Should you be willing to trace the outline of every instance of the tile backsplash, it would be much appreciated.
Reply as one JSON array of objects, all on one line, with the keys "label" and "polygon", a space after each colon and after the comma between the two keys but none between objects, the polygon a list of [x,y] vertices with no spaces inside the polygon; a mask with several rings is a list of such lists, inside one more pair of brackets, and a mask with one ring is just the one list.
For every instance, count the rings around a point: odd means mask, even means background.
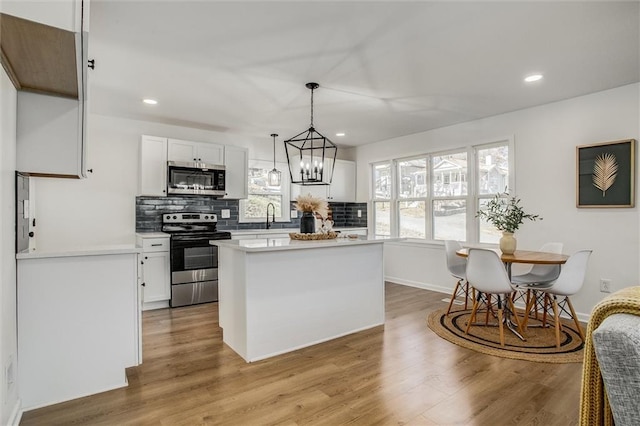
[{"label": "tile backsplash", "polygon": [[[214,199],[210,197],[188,196],[178,196],[160,197],[138,196],[136,200],[136,232],[143,232],[160,231],[162,226],[162,214],[169,212],[192,212],[213,213],[218,216],[218,230],[226,230],[257,229],[265,228],[265,223],[239,223],[239,200]],[[329,203],[331,209],[335,227],[367,227],[367,203]],[[271,229],[299,228],[299,217],[287,222],[276,222],[271,225]],[[223,219],[221,213],[222,209],[229,209],[231,218]],[[293,201],[289,208],[294,209]],[[360,217],[357,216],[360,210]]]}]

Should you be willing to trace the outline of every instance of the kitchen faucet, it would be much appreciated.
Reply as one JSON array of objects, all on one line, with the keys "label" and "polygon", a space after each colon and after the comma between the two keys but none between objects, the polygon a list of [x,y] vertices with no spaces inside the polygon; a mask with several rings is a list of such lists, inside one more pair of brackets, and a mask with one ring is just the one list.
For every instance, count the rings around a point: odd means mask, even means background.
[{"label": "kitchen faucet", "polygon": [[268,203],[267,207],[266,216],[266,229],[270,229],[271,224],[270,225],[269,218],[269,207],[271,206],[273,211],[272,214],[272,223],[275,222],[275,207],[273,203]]}]

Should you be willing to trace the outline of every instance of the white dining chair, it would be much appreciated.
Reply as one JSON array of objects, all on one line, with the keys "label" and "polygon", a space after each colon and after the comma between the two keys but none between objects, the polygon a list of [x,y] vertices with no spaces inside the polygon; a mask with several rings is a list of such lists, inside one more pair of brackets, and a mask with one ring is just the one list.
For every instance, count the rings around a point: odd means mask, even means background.
[{"label": "white dining chair", "polygon": [[464,297],[464,309],[468,309],[468,301],[474,299],[469,283],[466,279],[466,271],[467,259],[456,254],[457,251],[463,248],[461,244],[457,241],[451,240],[445,240],[445,245],[446,261],[447,267],[451,275],[457,280],[456,285],[451,297],[447,310],[446,315],[450,314],[454,301],[459,297]]},{"label": "white dining chair", "polygon": [[[549,301],[553,311],[556,340],[556,346],[560,348],[560,333],[562,326],[560,318],[561,311],[572,318],[579,334],[584,343],[584,333],[580,325],[569,297],[577,293],[583,286],[588,260],[593,250],[580,250],[570,256],[566,263],[563,266],[557,279],[548,283],[533,285],[531,287],[540,292],[544,292],[545,296],[545,316],[547,307]],[[529,311],[532,307],[534,301],[530,301],[527,307],[524,322],[525,329]]]},{"label": "white dining chair", "polygon": [[[534,265],[530,265],[527,271],[523,273],[512,274],[511,282],[516,286],[516,292],[518,295],[514,299],[514,303],[521,298],[524,302],[526,307],[533,297],[534,304],[534,318],[538,320],[538,311],[540,295],[535,290],[535,286],[542,284],[548,283],[558,278],[560,271],[560,265],[556,264],[551,265],[539,264]],[[561,254],[563,249],[563,243],[559,242],[547,242],[538,250],[542,252]]]},{"label": "white dining chair", "polygon": [[490,301],[490,296],[493,295],[497,296],[497,315],[501,346],[505,346],[504,329],[504,322],[513,317],[519,332],[523,334],[521,326],[516,314],[511,295],[513,288],[504,265],[496,252],[492,250],[475,248],[470,248],[467,260],[466,276],[468,281],[472,283],[476,291],[482,293],[483,297],[479,297],[475,299],[470,318],[465,331],[467,335],[474,321],[481,304],[485,304],[487,312],[492,309],[492,305]]}]

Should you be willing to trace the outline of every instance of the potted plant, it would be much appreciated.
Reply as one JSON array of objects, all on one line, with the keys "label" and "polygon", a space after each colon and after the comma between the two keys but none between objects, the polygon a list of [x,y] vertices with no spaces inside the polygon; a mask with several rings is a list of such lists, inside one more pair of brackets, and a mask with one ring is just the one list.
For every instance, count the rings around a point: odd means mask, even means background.
[{"label": "potted plant", "polygon": [[487,202],[485,210],[479,210],[475,216],[488,221],[499,230],[503,232],[503,236],[500,240],[500,249],[505,254],[514,254],[517,242],[513,235],[525,219],[533,221],[542,220],[542,216],[525,213],[520,203],[521,200],[514,196],[510,198],[508,192],[495,194],[495,197]]},{"label": "potted plant", "polygon": [[300,233],[315,233],[315,214],[317,214],[324,219],[328,216],[328,205],[327,201],[314,197],[310,194],[305,195],[299,195],[296,199],[295,208],[303,213],[300,222]]}]

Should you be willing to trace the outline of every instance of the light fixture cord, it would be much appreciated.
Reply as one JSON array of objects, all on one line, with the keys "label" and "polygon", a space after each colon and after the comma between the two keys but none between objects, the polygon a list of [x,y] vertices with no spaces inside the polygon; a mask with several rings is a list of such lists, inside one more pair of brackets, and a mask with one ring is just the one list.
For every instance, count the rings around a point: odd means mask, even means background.
[{"label": "light fixture cord", "polygon": [[274,169],[276,169],[276,162],[275,151],[275,147],[276,141],[275,140],[276,136],[274,134],[273,139],[273,161]]},{"label": "light fixture cord", "polygon": [[313,98],[314,90],[315,89],[311,88],[311,120],[310,127],[313,128]]}]

